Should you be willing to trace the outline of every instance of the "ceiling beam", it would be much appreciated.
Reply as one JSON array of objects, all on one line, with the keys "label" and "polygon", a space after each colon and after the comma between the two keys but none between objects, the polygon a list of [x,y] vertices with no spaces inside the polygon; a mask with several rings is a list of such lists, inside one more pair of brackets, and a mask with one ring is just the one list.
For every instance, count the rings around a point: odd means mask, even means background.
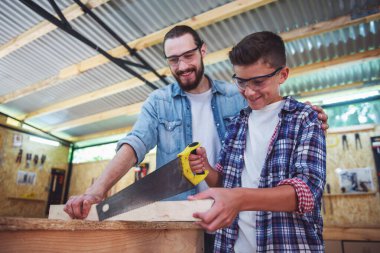
[{"label": "ceiling beam", "polygon": [[[141,50],[152,46],[158,44],[162,41],[164,36],[170,29],[176,25],[188,25],[196,29],[198,29],[242,13],[265,5],[275,1],[276,0],[238,0],[240,1],[235,1],[216,8],[163,29],[128,43],[128,46],[137,50]],[[6,103],[30,94],[56,85],[61,81],[62,81],[109,62],[109,60],[102,55],[99,54],[95,56],[63,69],[56,75],[38,83],[30,85],[33,89],[26,87],[16,92],[10,93],[1,97],[0,98],[0,103]],[[129,55],[128,51],[124,46],[120,46],[106,52],[115,57],[120,58]]]},{"label": "ceiling beam", "polygon": [[[137,87],[144,85],[144,82],[137,78],[132,78],[125,81],[120,82],[116,84],[97,90],[93,92],[87,93],[77,97],[59,102],[35,111],[28,114],[18,116],[17,118],[23,120],[29,119],[35,117],[42,116],[51,113],[69,108],[85,103],[89,102],[108,96]],[[147,80],[158,80],[157,76],[152,73],[148,73],[141,76]],[[164,68],[157,71],[160,75],[164,75],[168,76],[171,74],[169,68]]]},{"label": "ceiling beam", "polygon": [[[127,114],[131,115],[140,113],[142,102],[134,104],[124,107],[92,115],[76,120],[70,121],[54,126],[49,129],[43,129],[46,131],[62,131],[79,126],[88,124],[107,119],[125,115]],[[371,60],[380,57],[380,49],[378,49],[352,55],[346,56],[334,59],[329,61],[321,62],[304,66],[294,68],[290,69],[290,75],[291,77],[303,74],[311,71],[315,71],[320,69],[334,66],[342,64],[352,63],[354,61],[360,61]],[[335,89],[345,89],[350,87],[350,85],[346,85],[344,86],[338,87]],[[152,78],[157,78],[157,77],[152,75]],[[358,86],[356,84],[350,88]]]},{"label": "ceiling beam", "polygon": [[127,127],[116,129],[105,131],[99,132],[92,134],[85,135],[77,137],[72,137],[68,139],[69,141],[74,142],[87,141],[85,140],[97,139],[111,136],[116,135],[122,134],[126,134],[132,130],[133,126],[129,126]]},{"label": "ceiling beam", "polygon": [[327,93],[344,90],[347,89],[359,88],[363,86],[364,84],[364,82],[360,81],[362,82],[356,82],[347,84],[339,85],[331,87],[315,90],[312,91],[302,92],[298,95],[301,97],[308,97],[322,94]]},{"label": "ceiling beam", "polygon": [[368,61],[376,59],[380,57],[380,48],[372,50],[371,50],[354,54],[352,55],[348,55],[337,58],[327,61],[323,61],[307,65],[296,67],[291,69],[290,72],[290,77],[296,77],[294,76],[304,75],[304,74],[309,72],[328,68],[329,67],[344,64],[360,61],[365,62],[363,61]]},{"label": "ceiling beam", "polygon": [[[20,48],[37,39],[58,28],[53,24],[47,21],[43,21],[38,24],[4,44],[0,48],[0,58],[4,57],[9,54]],[[68,7],[62,11],[65,17],[68,21],[72,20],[84,14],[82,10],[77,4],[73,4]],[[92,9],[97,7],[109,1],[110,0],[81,0],[88,8]]]},{"label": "ceiling beam", "polygon": [[43,129],[50,132],[64,131],[64,130],[92,123],[113,118],[120,116],[128,116],[137,114],[140,112],[143,102],[139,102],[139,103],[132,104],[124,107],[118,108],[104,112],[103,112],[80,118],[80,119],[73,120],[48,128]]},{"label": "ceiling beam", "polygon": [[[380,17],[380,13],[377,13],[360,18],[352,19],[351,15],[342,16],[331,20],[320,22],[316,24],[301,28],[288,32],[280,34],[284,41],[294,40],[294,38],[299,39],[307,37],[340,29],[344,28],[348,26],[352,26],[357,25],[363,23],[368,23],[371,21],[378,20]],[[376,9],[380,9],[379,5]]]},{"label": "ceiling beam", "polygon": [[[51,105],[25,115],[18,116],[18,119],[23,120],[44,115],[72,107],[111,95],[130,89],[143,85],[144,85],[138,78],[132,78],[131,79],[103,88],[93,92],[89,93]],[[379,57],[379,49],[376,49],[342,57],[331,60],[294,68],[291,71],[291,76],[293,77],[318,69],[325,68],[343,63],[361,60],[369,60]],[[340,29],[342,28],[342,22],[337,22],[335,27],[332,25],[335,20],[343,20],[347,19],[347,15],[330,21],[326,24],[327,22],[322,22],[325,26],[321,25],[321,23],[316,24],[303,28],[296,29],[292,31],[279,34],[283,37],[286,37],[287,42],[295,40],[300,38],[300,36],[305,37],[309,35],[307,32],[305,34],[299,31],[310,31],[309,32],[311,36],[334,30],[333,28]],[[228,59],[228,52],[232,49],[229,47],[213,53],[207,54],[204,61],[205,65],[210,65]],[[142,76],[148,81],[153,82],[159,79],[151,73],[149,73]],[[163,68],[157,71],[161,75],[169,76],[171,73],[169,68]],[[380,14],[376,14],[378,19],[380,18]]]}]

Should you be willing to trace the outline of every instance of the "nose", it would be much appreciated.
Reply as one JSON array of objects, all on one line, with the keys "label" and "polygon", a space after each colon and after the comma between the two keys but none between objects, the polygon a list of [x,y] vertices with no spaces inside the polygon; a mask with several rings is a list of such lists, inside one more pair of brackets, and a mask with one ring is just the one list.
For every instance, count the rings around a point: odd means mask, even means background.
[{"label": "nose", "polygon": [[244,91],[244,95],[247,97],[255,95],[257,91],[256,91],[253,89],[248,85]]},{"label": "nose", "polygon": [[187,69],[189,65],[184,61],[183,60],[181,56],[178,61],[178,69],[181,70]]}]

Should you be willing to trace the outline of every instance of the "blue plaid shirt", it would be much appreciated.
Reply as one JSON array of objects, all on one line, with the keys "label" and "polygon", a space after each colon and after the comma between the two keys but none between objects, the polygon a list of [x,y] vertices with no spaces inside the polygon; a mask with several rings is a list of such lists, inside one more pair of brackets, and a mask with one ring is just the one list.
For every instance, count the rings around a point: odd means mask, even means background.
[{"label": "blue plaid shirt", "polygon": [[[309,201],[300,195],[304,191],[299,189],[295,186],[298,199],[298,212],[280,212],[258,211],[256,215],[256,221],[257,252],[323,252],[324,248],[322,235],[323,223],[320,211],[321,207],[321,200],[325,183],[326,171],[326,158],[325,137],[316,113],[311,107],[288,97],[279,115],[279,123],[270,143],[264,165],[260,175],[259,188],[271,188],[290,181],[299,182],[304,185],[309,193]],[[248,127],[248,120],[251,109],[246,107],[234,119],[228,129],[225,142],[221,152],[216,168],[223,176],[223,187],[228,188],[241,187],[241,176],[244,165],[244,151],[246,147],[246,138]],[[238,235],[238,216],[231,226],[217,231],[215,243],[215,252],[233,252],[235,242]],[[311,208],[302,209],[305,204],[311,204]]]}]

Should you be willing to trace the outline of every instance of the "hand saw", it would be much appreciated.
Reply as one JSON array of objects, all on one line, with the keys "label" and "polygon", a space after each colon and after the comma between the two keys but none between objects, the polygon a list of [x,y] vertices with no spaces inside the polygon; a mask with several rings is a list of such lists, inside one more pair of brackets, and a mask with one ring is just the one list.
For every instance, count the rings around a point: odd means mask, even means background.
[{"label": "hand saw", "polygon": [[201,174],[194,174],[191,170],[189,163],[188,158],[191,153],[195,153],[196,148],[200,146],[199,142],[195,142],[190,144],[173,160],[129,186],[119,192],[99,203],[96,208],[100,222],[101,221],[114,216],[146,205],[166,198],[171,197],[191,189],[205,179],[209,172],[207,170]]}]

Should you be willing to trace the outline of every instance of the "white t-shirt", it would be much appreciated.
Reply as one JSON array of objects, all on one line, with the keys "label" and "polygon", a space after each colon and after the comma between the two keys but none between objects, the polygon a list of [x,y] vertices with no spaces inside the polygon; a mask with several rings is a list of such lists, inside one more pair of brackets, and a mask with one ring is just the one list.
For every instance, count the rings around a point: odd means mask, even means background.
[{"label": "white t-shirt", "polygon": [[[260,175],[262,168],[263,168],[271,138],[279,121],[278,115],[283,107],[285,101],[283,100],[268,105],[262,109],[258,110],[252,110],[249,116],[246,149],[244,153],[244,166],[241,177],[242,187],[247,188],[258,188]],[[236,253],[251,252],[249,253],[256,252],[257,245],[256,238],[256,211],[243,211],[239,213],[239,219],[238,223],[239,227],[238,237],[234,247]]]},{"label": "white t-shirt", "polygon": [[[193,141],[197,141],[201,143],[201,146],[205,147],[207,153],[207,157],[209,162],[213,168],[216,163],[218,154],[221,148],[220,138],[219,138],[215,124],[215,122],[211,107],[212,92],[211,89],[203,93],[199,94],[186,93],[191,105],[193,138]],[[204,181],[199,184],[197,188],[199,192],[206,190],[208,187],[207,183]]]}]

